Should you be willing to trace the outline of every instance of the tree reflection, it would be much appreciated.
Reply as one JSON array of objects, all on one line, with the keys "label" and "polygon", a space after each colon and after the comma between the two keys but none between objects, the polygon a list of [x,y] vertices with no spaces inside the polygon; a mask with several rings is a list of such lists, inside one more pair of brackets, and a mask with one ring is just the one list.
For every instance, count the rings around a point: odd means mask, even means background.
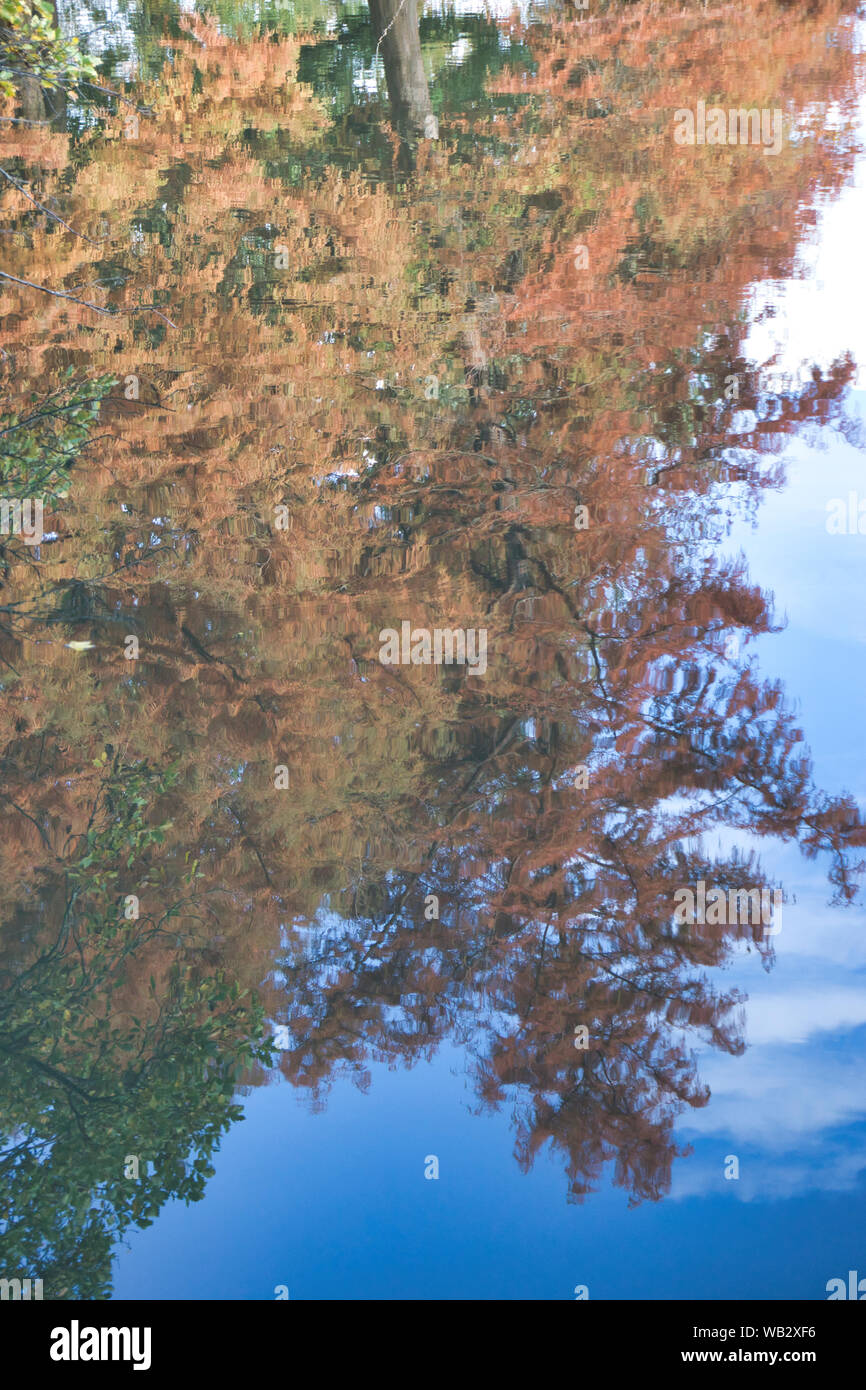
[{"label": "tree reflection", "polygon": [[[118,115],[79,140],[38,130],[19,137],[41,203],[56,199],[71,227],[107,221],[98,245],[33,222],[14,188],[4,189],[10,272],[97,297],[106,315],[50,298],[36,317],[26,287],[7,288],[8,330],[0,372],[11,403],[0,459],[19,485],[56,452],[48,542],[36,552],[4,536],[0,638],[4,814],[0,1042],[9,1061],[0,1104],[11,1264],[48,1271],[46,1295],[105,1293],[111,1241],[194,1183],[181,1159],[198,1154],[200,1178],[228,1122],[238,1067],[250,1085],[269,1080],[262,1011],[290,1029],[279,1072],[320,1101],[339,1072],[365,1082],[372,1061],[428,1059],[446,1038],[463,1046],[479,1105],[513,1107],[521,1165],[549,1141],[559,1150],[574,1199],[591,1190],[609,1161],[633,1200],[660,1197],[670,1182],[676,1116],[708,1099],[691,1054],[696,1039],[741,1052],[740,998],[713,981],[741,939],[770,965],[772,944],[755,928],[673,929],[673,890],[703,879],[725,889],[766,884],[757,855],[712,850],[717,831],[786,839],[825,859],[839,901],[852,898],[864,830],[852,799],[821,794],[781,687],[757,672],[750,641],[773,628],[772,601],[722,549],[730,519],[781,482],[780,448],[805,423],[838,420],[853,367],[844,361],[767,401],[766,379],[743,356],[748,286],[791,268],[808,199],[843,179],[845,162],[832,140],[800,141],[777,163],[751,151],[717,149],[688,161],[665,135],[664,120],[711,76],[720,45],[747,54],[753,90],[775,91],[782,53],[803,111],[851,90],[851,54],[813,41],[842,11],[832,4],[809,16],[748,6],[734,17],[696,7],[685,30],[631,5],[588,31],[576,64],[573,27],[560,17],[519,34],[534,63],[493,73],[484,100],[450,110],[437,142],[414,140],[415,174],[396,178],[381,158],[382,132],[335,152],[326,100],[298,78],[299,40],[246,37],[189,16],[158,82],[143,84],[140,138],[125,139]],[[395,128],[429,134],[433,107],[413,10],[374,0]],[[417,627],[488,628],[488,671],[380,665],[378,632],[406,621]],[[107,385],[87,454],[76,426],[49,437],[25,413],[52,391],[71,354],[77,378]],[[153,1161],[156,1189],[137,1196],[122,1169],[127,1153]],[[141,920],[122,916],[130,894],[142,901]]]},{"label": "tree reflection", "polygon": [[381,46],[393,116],[397,127],[435,139],[438,135],[438,124],[432,110],[428,83],[422,57],[416,0],[368,0],[374,33],[377,37],[377,50]]}]

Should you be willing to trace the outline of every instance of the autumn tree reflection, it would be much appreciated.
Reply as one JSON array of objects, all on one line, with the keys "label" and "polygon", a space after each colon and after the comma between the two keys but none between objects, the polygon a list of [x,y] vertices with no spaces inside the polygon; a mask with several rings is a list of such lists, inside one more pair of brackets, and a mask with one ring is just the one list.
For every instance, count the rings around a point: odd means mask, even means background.
[{"label": "autumn tree reflection", "polygon": [[[680,150],[669,137],[670,113],[719,77],[716,55],[735,52],[753,88],[808,117],[819,97],[844,107],[854,68],[846,46],[815,43],[845,11],[830,2],[805,15],[762,5],[661,14],[642,5],[613,6],[574,44],[573,21],[558,16],[501,38],[511,57],[474,102],[448,110],[437,141],[416,139],[412,177],[356,124],[339,144],[323,97],[297,78],[301,40],[248,35],[188,15],[158,81],[140,83],[141,130],[129,139],[119,111],[81,134],[31,129],[16,134],[16,167],[73,228],[104,229],[90,240],[35,217],[18,189],[3,189],[9,272],[88,300],[95,308],[6,285],[1,467],[22,484],[55,455],[43,547],[3,536],[0,611],[3,807],[0,1045],[12,1059],[0,1108],[14,1258],[24,1270],[55,1231],[55,1287],[104,1292],[111,1240],[184,1189],[180,1156],[196,1150],[205,1166],[228,1122],[239,1066],[250,1085],[267,1081],[263,1012],[290,1031],[279,1072],[319,1100],[340,1071],[365,1081],[372,1060],[422,1061],[447,1038],[463,1045],[479,1105],[511,1105],[522,1165],[549,1141],[560,1151],[573,1198],[590,1191],[609,1162],[634,1200],[658,1198],[670,1182],[676,1116],[707,1098],[690,1052],[697,1038],[734,1053],[742,1048],[737,998],[714,981],[740,940],[771,964],[771,941],[733,927],[675,931],[673,889],[703,878],[727,889],[765,884],[754,840],[778,836],[824,858],[838,899],[852,897],[864,832],[853,799],[821,794],[783,691],[751,661],[751,639],[773,628],[772,601],[722,549],[730,519],[782,481],[781,446],[805,423],[840,419],[853,367],[845,361],[773,393],[744,350],[748,287],[790,270],[814,191],[839,187],[848,163],[836,134],[800,140],[774,161],[751,149]],[[405,620],[418,627],[488,628],[487,672],[380,665],[378,632]],[[433,106],[417,39],[417,13],[375,1],[394,117],[425,126]],[[95,419],[31,420],[71,365],[75,381],[100,384]],[[138,1146],[162,1156],[160,1201],[134,1205],[116,1161]],[[114,1132],[107,1177],[85,1141],[107,1126]],[[76,1215],[99,1186],[106,1215],[93,1229]],[[128,895],[141,899],[144,925],[116,931]],[[740,854],[710,848],[720,827],[744,837]],[[146,768],[158,785],[123,791]]]}]

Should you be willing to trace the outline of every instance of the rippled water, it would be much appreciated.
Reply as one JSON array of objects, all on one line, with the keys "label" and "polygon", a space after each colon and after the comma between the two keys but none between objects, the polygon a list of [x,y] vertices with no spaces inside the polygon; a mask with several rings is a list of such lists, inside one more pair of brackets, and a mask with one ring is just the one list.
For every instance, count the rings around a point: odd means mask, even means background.
[{"label": "rippled water", "polygon": [[[42,535],[3,534],[0,637],[3,774],[0,1141],[2,1270],[43,1277],[50,1298],[827,1298],[827,1282],[863,1265],[864,1048],[863,751],[864,377],[862,32],[852,6],[478,6],[330,4],[214,5],[209,18],[168,4],[64,15],[100,57],[100,82],[126,99],[86,90],[41,124],[3,126],[1,164],[44,208],[6,184],[2,267],[2,310],[3,496],[43,503]],[[780,112],[782,143],[677,143],[676,114],[700,104]],[[717,909],[694,923],[680,909],[716,889]]]}]

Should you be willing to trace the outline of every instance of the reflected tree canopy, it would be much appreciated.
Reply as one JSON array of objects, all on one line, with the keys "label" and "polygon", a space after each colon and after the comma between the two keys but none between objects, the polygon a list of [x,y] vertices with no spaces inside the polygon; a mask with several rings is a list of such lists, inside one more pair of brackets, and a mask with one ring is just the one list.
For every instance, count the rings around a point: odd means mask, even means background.
[{"label": "reflected tree canopy", "polygon": [[[843,417],[850,361],[774,389],[744,354],[748,286],[790,270],[815,189],[837,187],[850,163],[843,133],[824,134],[812,112],[816,93],[850,110],[854,59],[844,44],[824,45],[847,5],[658,8],[612,4],[591,21],[556,7],[525,24],[432,14],[373,0],[370,11],[297,10],[290,26],[265,9],[198,15],[139,5],[99,72],[120,91],[123,43],[140,69],[119,99],[71,103],[62,121],[5,127],[3,165],[67,226],[41,212],[10,182],[0,194],[6,228],[3,289],[3,488],[46,497],[43,542],[0,537],[3,870],[0,876],[0,1167],[5,1270],[44,1271],[47,1298],[107,1296],[113,1241],[175,1198],[201,1195],[220,1136],[239,1115],[236,1087],[285,1078],[320,1104],[338,1074],[366,1084],[373,1061],[423,1062],[447,1039],[463,1047],[479,1107],[510,1106],[522,1167],[549,1141],[560,1156],[572,1200],[591,1192],[609,1163],[633,1201],[661,1198],[670,1184],[678,1115],[709,1100],[692,1055],[697,1042],[742,1051],[741,1000],[714,972],[746,946],[770,969],[773,943],[754,927],[676,929],[673,890],[701,879],[724,888],[767,887],[758,840],[779,837],[824,860],[836,900],[854,897],[865,834],[854,800],[822,793],[783,688],[758,670],[751,642],[775,627],[772,599],[723,548],[730,523],[782,482],[781,448],[795,431]],[[671,138],[671,112],[721,84],[723,104],[766,92],[806,134],[771,160],[758,148],[679,149]],[[379,632],[407,621],[415,628],[487,629],[488,669],[381,665]],[[124,1176],[130,1154],[149,1165],[141,1181]],[[719,829],[737,832],[739,849],[718,851]],[[475,47],[462,68],[452,54],[458,40]],[[267,1039],[278,1023],[286,1044],[276,1056]]]}]

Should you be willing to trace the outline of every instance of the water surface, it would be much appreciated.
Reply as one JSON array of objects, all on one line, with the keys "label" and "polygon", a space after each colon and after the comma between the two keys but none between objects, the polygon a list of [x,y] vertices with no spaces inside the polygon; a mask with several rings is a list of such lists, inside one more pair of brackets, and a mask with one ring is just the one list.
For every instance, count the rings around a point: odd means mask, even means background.
[{"label": "water surface", "polygon": [[[63,119],[3,135],[3,165],[80,234],[36,213],[13,187],[3,193],[6,271],[76,297],[63,300],[4,282],[2,384],[9,432],[0,439],[5,494],[46,498],[42,544],[4,536],[0,636],[4,811],[0,1018],[4,1268],[42,1275],[50,1298],[810,1298],[863,1262],[866,966],[860,888],[866,761],[858,731],[866,667],[861,599],[865,536],[828,530],[829,504],[863,488],[862,37],[851,6],[710,8],[424,5],[390,50],[377,44],[382,9],[306,1],[295,6],[216,4],[208,18],[169,4],[126,8],[92,29],[104,79],[131,103],[71,101]],[[783,111],[784,147],[676,145],[673,113],[702,101]],[[403,626],[487,633],[483,665],[382,664],[380,633]],[[779,890],[784,905],[770,933],[762,922],[677,923],[675,892],[701,882],[729,891]]]}]

